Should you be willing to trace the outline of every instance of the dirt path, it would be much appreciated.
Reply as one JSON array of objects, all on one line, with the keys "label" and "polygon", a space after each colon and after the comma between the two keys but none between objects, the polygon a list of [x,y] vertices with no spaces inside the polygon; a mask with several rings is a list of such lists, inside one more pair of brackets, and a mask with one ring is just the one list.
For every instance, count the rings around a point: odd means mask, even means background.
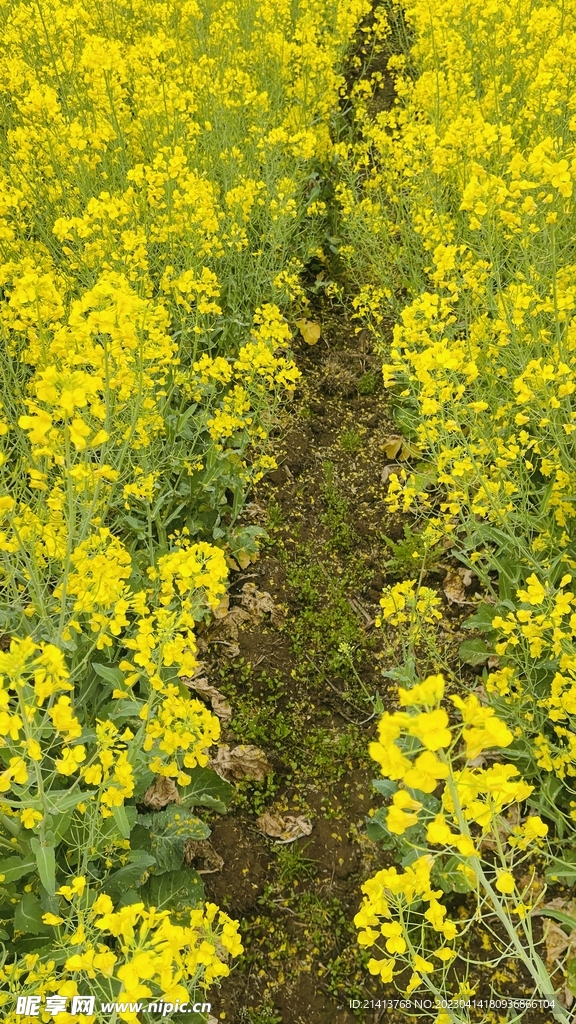
[{"label": "dirt path", "polygon": [[[369,807],[372,767],[366,751],[374,724],[371,695],[382,690],[382,632],[373,626],[384,577],[384,536],[395,528],[382,522],[386,438],[393,433],[380,380],[379,363],[363,335],[358,338],[351,326],[325,317],[322,340],[313,348],[301,343],[297,355],[304,383],[287,413],[277,442],[279,467],[260,486],[250,511],[254,521],[265,526],[272,540],[258,562],[235,576],[230,606],[240,607],[246,583],[271,596],[276,610],[231,631],[226,619],[215,625],[205,638],[210,681],[226,694],[235,712],[223,741],[255,745],[265,752],[274,771],[265,782],[241,782],[231,813],[215,822],[212,845],[225,861],[221,871],[205,875],[207,896],[241,919],[246,951],[242,964],[223,985],[212,1013],[237,1024],[346,1024],[359,1018],[348,1009],[349,1000],[370,995],[370,981],[352,922],[360,900],[360,884],[382,860],[382,853],[365,836],[364,818]],[[309,835],[286,845],[262,835],[256,820],[263,812],[306,818],[313,825]],[[361,1017],[367,1021],[379,1018],[371,1011]]]}]

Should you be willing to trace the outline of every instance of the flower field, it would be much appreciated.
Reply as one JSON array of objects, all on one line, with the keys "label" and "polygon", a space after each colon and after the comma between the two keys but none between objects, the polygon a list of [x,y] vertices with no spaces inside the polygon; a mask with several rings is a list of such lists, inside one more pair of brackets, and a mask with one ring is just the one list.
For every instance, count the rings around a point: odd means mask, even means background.
[{"label": "flower field", "polygon": [[0,1004],[5,1024],[178,1021],[250,1024],[346,1024],[416,1016],[442,1024],[571,1021],[576,993],[576,571],[575,524],[576,233],[576,3],[323,0],[38,1],[4,0],[0,6],[0,360]]}]

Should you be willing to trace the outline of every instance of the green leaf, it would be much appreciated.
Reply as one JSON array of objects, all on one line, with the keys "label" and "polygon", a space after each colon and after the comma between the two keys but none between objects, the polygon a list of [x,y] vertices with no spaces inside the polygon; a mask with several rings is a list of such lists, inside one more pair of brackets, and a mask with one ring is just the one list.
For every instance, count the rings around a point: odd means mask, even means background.
[{"label": "green leaf", "polygon": [[15,931],[33,935],[44,934],[51,929],[42,920],[43,911],[40,903],[36,896],[31,893],[26,893],[16,908],[14,919],[14,925]]},{"label": "green leaf", "polygon": [[204,886],[200,875],[191,868],[186,868],[151,876],[146,886],[144,894],[148,903],[160,909],[169,909],[175,911],[185,911],[198,906],[204,901]]},{"label": "green leaf", "polygon": [[472,891],[474,886],[470,884],[463,871],[459,869],[459,865],[466,863],[455,856],[450,856],[445,860],[439,858],[436,862],[434,868],[434,884],[438,884],[444,893],[466,893]]},{"label": "green leaf", "polygon": [[138,816],[138,824],[150,830],[151,840],[151,850],[156,860],[156,874],[179,869],[182,865],[186,840],[200,841],[210,836],[210,829],[202,820],[190,813],[188,809],[180,805],[173,805],[165,810],[154,814]]},{"label": "green leaf", "polygon": [[39,838],[33,837],[30,842],[31,847],[36,857],[36,863],[41,882],[49,896],[53,896],[55,892],[56,881],[55,880],[55,850],[53,842],[46,841],[42,842]]},{"label": "green leaf", "polygon": [[124,676],[121,670],[117,667],[104,665],[96,662],[92,662],[91,666],[96,673],[107,682],[116,687],[124,682]]},{"label": "green leaf", "polygon": [[226,810],[234,792],[234,787],[222,778],[212,769],[201,767],[196,767],[190,772],[191,782],[185,787],[181,789],[182,806],[204,806],[222,813]]},{"label": "green leaf", "polygon": [[135,718],[139,717],[141,710],[145,705],[143,701],[129,700],[117,700],[107,711],[107,717],[113,720],[125,718]]},{"label": "green leaf", "polygon": [[378,793],[387,798],[391,797],[398,789],[398,783],[392,780],[386,779],[376,779],[372,781],[372,786]]},{"label": "green leaf", "polygon": [[385,849],[395,849],[397,845],[397,837],[390,833],[386,824],[386,820],[387,808],[379,808],[373,816],[366,817],[365,821],[368,838],[375,842],[379,842]]},{"label": "green leaf", "polygon": [[481,632],[493,632],[492,622],[496,615],[500,614],[493,605],[487,604],[480,604],[477,608],[475,614],[467,619],[462,624],[462,628],[469,630],[475,629]]},{"label": "green leaf", "polygon": [[576,852],[572,853],[568,852],[562,859],[553,859],[549,864],[546,870],[545,876],[547,883],[553,883],[559,881],[572,885],[576,880]]},{"label": "green leaf", "polygon": [[72,809],[66,810],[66,812],[54,815],[49,817],[50,828],[56,839],[61,840],[67,833],[69,829],[72,817]]},{"label": "green leaf", "polygon": [[493,652],[490,651],[486,644],[481,638],[476,639],[466,640],[460,645],[458,653],[460,660],[467,664],[474,666],[481,665],[485,663]]},{"label": "green leaf", "polygon": [[114,819],[121,836],[125,839],[129,839],[131,831],[137,819],[137,813],[136,808],[130,807],[126,807],[123,805],[114,809],[113,814]]},{"label": "green leaf", "polygon": [[10,883],[16,881],[36,870],[36,858],[33,856],[28,856],[24,859],[14,856],[0,861],[0,875],[4,875],[4,883]]},{"label": "green leaf", "polygon": [[46,808],[49,814],[55,816],[62,814],[68,810],[75,808],[79,803],[87,801],[96,792],[93,790],[76,790],[76,792],[69,792],[65,790],[52,790],[45,795]]},{"label": "green leaf", "polygon": [[210,833],[209,827],[200,819],[191,813],[188,808],[178,805],[172,805],[162,811],[148,815],[139,815],[138,823],[150,829],[155,836],[166,836],[197,840],[205,839]]},{"label": "green leaf", "polygon": [[129,862],[111,875],[103,882],[103,888],[114,900],[118,900],[127,890],[139,888],[145,882],[149,872],[155,865],[155,857],[141,850],[131,850],[129,856]]}]

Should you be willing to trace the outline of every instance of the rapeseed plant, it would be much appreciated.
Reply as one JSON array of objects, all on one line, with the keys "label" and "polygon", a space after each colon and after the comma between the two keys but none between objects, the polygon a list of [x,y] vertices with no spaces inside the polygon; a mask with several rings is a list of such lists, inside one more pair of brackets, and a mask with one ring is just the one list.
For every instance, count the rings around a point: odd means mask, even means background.
[{"label": "rapeseed plant", "polygon": [[[420,515],[426,547],[450,548],[482,583],[488,598],[469,624],[487,633],[486,653],[499,661],[485,676],[485,699],[453,697],[452,716],[440,708],[420,713],[435,716],[421,733],[409,710],[383,718],[384,742],[375,748],[385,777],[400,784],[410,770],[414,739],[421,758],[436,758],[447,777],[421,769],[432,793],[443,787],[441,819],[418,841],[414,856],[426,857],[427,844],[455,844],[466,829],[492,829],[495,877],[478,854],[459,865],[509,937],[510,949],[524,964],[541,995],[554,991],[536,950],[526,908],[516,911],[510,902],[518,891],[515,856],[544,841],[545,859],[553,858],[554,842],[573,842],[574,816],[571,785],[576,755],[574,708],[575,553],[573,540],[575,463],[572,436],[576,428],[575,288],[573,255],[576,106],[572,81],[576,49],[576,4],[477,2],[465,5],[407,0],[379,5],[372,50],[385,57],[395,96],[388,110],[374,102],[383,80],[382,70],[367,71],[351,89],[357,139],[339,144],[341,174],[338,191],[345,238],[341,252],[355,285],[353,316],[379,340],[384,360],[383,378],[420,461],[416,469],[403,468],[389,476],[388,508]],[[494,819],[507,806],[498,802],[509,792],[522,820],[527,799],[555,824],[556,835],[546,838],[546,823],[534,814],[504,843]],[[381,617],[396,627],[415,616],[415,583],[408,581],[384,592]],[[388,831],[399,836],[420,813],[416,770],[408,788],[393,795]],[[488,749],[498,761],[491,769],[468,765]],[[458,711],[466,723],[456,735],[451,718]],[[390,320],[395,323],[389,345],[380,341]],[[499,763],[502,746],[509,750],[509,763]],[[491,773],[498,777],[498,799],[493,795]],[[424,982],[434,971],[414,970]],[[428,628],[423,617],[419,633],[425,641]],[[556,1019],[568,1019],[557,1001]],[[416,694],[422,684],[412,666]],[[381,968],[391,980],[395,967]]]},{"label": "rapeseed plant", "polygon": [[[15,1021],[14,994],[72,996],[86,984],[103,999],[162,995],[169,1000],[224,976],[242,949],[235,923],[210,903],[202,908],[202,886],[192,871],[181,871],[185,841],[206,838],[210,829],[190,812],[195,801],[224,809],[227,784],[217,783],[224,799],[206,796],[207,749],[219,739],[219,720],[180,681],[196,671],[195,625],[223,602],[230,566],[245,565],[256,555],[260,530],[237,524],[248,487],[275,464],[265,447],[278,401],[294,390],[299,374],[286,349],[292,335],[283,312],[290,301],[305,302],[300,277],[307,260],[321,253],[327,210],[322,198],[321,167],[333,155],[329,121],[342,83],[339,62],[368,4],[366,0],[294,3],[244,0],[109,3],[7,0],[0,5],[0,352],[3,386],[0,414],[0,540],[3,649],[0,653],[0,915],[6,952],[2,970],[4,1020]],[[172,780],[178,803],[156,814],[137,812],[154,775]]]}]

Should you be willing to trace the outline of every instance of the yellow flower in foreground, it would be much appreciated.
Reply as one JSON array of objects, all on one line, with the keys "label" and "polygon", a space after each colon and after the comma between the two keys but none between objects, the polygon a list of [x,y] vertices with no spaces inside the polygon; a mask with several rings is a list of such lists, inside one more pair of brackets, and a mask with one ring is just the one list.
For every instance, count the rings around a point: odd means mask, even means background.
[{"label": "yellow flower in foreground", "polygon": [[387,940],[385,944],[386,950],[390,953],[396,953],[401,954],[405,952],[407,945],[403,937],[401,925],[397,922],[386,922],[381,927],[381,933]]},{"label": "yellow flower in foreground", "polygon": [[371,959],[368,964],[368,970],[373,975],[380,975],[381,980],[384,982],[391,982],[393,977],[394,972],[395,960],[386,958],[381,960]]},{"label": "yellow flower in foreground", "polygon": [[514,876],[509,872],[503,871],[498,876],[495,885],[499,892],[506,895],[513,893],[515,886]]},{"label": "yellow flower in foreground", "polygon": [[426,973],[430,973],[434,971],[434,966],[431,962],[424,959],[417,953],[414,958],[414,967],[417,972]]},{"label": "yellow flower in foreground", "polygon": [[82,895],[86,886],[86,880],[85,876],[77,876],[72,881],[72,885],[63,885],[57,892],[58,895],[64,895],[67,900],[71,901],[75,895]]},{"label": "yellow flower in foreground", "polygon": [[42,920],[45,924],[53,926],[57,926],[64,923],[64,918],[58,916],[49,912],[42,915]]},{"label": "yellow flower in foreground", "polygon": [[66,748],[63,758],[56,760],[55,765],[57,771],[62,775],[69,776],[73,774],[78,768],[80,763],[86,759],[86,750],[83,744],[72,748]]},{"label": "yellow flower in foreground", "polygon": [[406,790],[398,790],[393,797],[393,804],[388,810],[386,821],[387,826],[390,832],[400,835],[409,827],[418,821],[417,813],[411,813],[421,810],[422,804],[410,797]]},{"label": "yellow flower in foreground", "polygon": [[435,751],[441,748],[449,746],[451,742],[451,733],[448,727],[449,723],[448,715],[444,709],[438,709],[431,712],[422,712],[409,722],[408,732],[419,739],[428,750]]},{"label": "yellow flower in foreground", "polygon": [[30,808],[26,808],[21,812],[20,819],[24,827],[30,829],[34,828],[37,823],[41,821],[43,816],[41,812],[34,810]]}]

